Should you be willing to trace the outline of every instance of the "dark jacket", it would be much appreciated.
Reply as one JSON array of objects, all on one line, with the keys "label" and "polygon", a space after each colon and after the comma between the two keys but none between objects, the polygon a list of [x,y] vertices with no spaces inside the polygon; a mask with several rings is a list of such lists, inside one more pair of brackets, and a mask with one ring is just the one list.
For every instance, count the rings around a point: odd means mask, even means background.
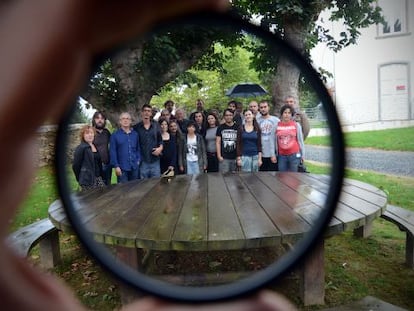
[{"label": "dark jacket", "polygon": [[75,150],[74,154],[74,158],[72,166],[73,171],[75,175],[76,179],[81,186],[94,186],[96,176],[100,176],[101,168],[96,165],[93,152],[89,144],[82,142]]}]

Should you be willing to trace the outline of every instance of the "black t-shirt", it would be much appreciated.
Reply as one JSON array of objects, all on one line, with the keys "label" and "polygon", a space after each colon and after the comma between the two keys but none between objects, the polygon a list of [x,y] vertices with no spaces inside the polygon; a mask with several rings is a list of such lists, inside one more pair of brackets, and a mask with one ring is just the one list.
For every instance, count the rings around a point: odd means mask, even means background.
[{"label": "black t-shirt", "polygon": [[237,155],[236,152],[238,126],[235,122],[232,126],[229,126],[225,124],[220,125],[217,130],[216,136],[221,137],[221,154],[224,159],[235,159]]}]

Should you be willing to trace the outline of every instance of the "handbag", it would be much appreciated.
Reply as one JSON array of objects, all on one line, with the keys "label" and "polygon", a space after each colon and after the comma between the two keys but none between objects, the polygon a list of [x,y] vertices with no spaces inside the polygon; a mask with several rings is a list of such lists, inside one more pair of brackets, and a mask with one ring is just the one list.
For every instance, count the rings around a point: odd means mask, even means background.
[{"label": "handbag", "polygon": [[309,170],[308,172],[306,166],[303,161],[301,161],[298,166],[298,172],[305,173],[309,173]]}]

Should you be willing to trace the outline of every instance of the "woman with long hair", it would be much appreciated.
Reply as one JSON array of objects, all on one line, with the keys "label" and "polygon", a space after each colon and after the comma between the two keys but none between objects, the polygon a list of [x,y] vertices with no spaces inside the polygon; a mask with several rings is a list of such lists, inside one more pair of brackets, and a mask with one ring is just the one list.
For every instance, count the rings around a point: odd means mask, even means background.
[{"label": "woman with long hair", "polygon": [[215,113],[211,112],[207,115],[207,126],[205,138],[206,145],[207,159],[207,172],[218,172],[218,162],[216,144],[216,137],[217,129],[219,125],[219,121]]},{"label": "woman with long hair", "polygon": [[177,151],[176,140],[169,132],[169,122],[164,118],[160,118],[158,122],[159,122],[161,133],[163,144],[163,150],[160,159],[160,167],[161,173],[165,173],[167,171],[174,171],[177,160]]},{"label": "woman with long hair", "polygon": [[257,172],[262,164],[262,154],[261,135],[261,131],[259,126],[256,121],[252,111],[246,110],[244,113],[244,124],[239,127],[237,138],[237,157],[236,159],[238,167],[241,167],[241,171],[246,172]]}]

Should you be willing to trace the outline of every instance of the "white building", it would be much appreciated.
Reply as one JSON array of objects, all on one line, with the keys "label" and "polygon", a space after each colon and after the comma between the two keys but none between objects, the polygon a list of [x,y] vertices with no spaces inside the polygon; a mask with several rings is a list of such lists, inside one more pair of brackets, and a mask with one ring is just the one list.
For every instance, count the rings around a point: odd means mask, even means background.
[{"label": "white building", "polygon": [[[321,43],[311,52],[315,67],[323,67],[334,75],[328,86],[334,89],[334,99],[345,131],[358,130],[369,130],[410,126],[414,126],[414,0],[377,0],[378,5],[382,8],[387,25],[379,24],[360,30],[361,34],[357,44],[349,46],[338,53],[334,53]],[[343,29],[342,23],[328,21],[329,13],[323,13],[320,20],[334,32],[336,38]]]}]

